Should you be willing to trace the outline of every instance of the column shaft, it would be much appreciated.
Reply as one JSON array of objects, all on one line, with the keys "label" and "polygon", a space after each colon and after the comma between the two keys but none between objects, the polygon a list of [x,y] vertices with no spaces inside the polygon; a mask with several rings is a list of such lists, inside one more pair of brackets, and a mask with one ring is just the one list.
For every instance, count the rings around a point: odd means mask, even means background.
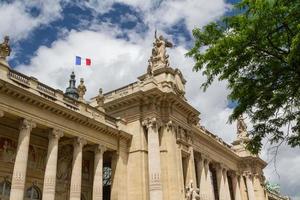
[{"label": "column shaft", "polygon": [[49,143],[48,147],[47,160],[44,178],[43,193],[43,200],[54,200],[55,198],[56,178],[57,166],[58,148],[58,144],[59,138],[63,136],[63,132],[61,130],[53,129],[49,134]]},{"label": "column shaft", "polygon": [[106,149],[105,146],[101,145],[97,145],[95,152],[94,165],[94,170],[93,189],[93,200],[102,200],[103,198],[103,154]]},{"label": "column shaft", "polygon": [[246,175],[246,183],[247,187],[248,195],[249,200],[255,200],[255,196],[253,184],[252,177],[251,179],[250,175]]},{"label": "column shaft", "polygon": [[206,160],[202,160],[203,167],[202,168],[200,183],[200,198],[204,200],[213,200],[214,194],[213,194],[214,192],[212,183],[211,176],[209,168],[209,162],[206,158]]},{"label": "column shaft", "polygon": [[27,164],[28,158],[28,154],[30,142],[30,133],[31,131],[36,125],[31,121],[25,119],[21,122],[20,131],[20,135],[19,133],[17,152],[14,167],[12,181],[10,196],[10,200],[23,200],[24,196],[25,184],[26,180]]},{"label": "column shaft", "polygon": [[71,180],[70,187],[70,200],[81,200],[81,188],[82,170],[82,147],[86,144],[86,140],[85,140],[81,138],[76,138],[74,145],[73,157],[72,168]]},{"label": "column shaft", "polygon": [[240,177],[236,175],[233,175],[232,178],[233,189],[234,195],[234,200],[242,200],[241,195],[240,187],[239,182]]}]

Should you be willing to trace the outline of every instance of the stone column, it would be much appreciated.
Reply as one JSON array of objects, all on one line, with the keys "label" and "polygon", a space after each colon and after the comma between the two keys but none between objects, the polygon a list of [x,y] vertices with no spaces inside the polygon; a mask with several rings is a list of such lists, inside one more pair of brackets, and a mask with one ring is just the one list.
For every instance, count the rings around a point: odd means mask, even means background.
[{"label": "stone column", "polygon": [[144,121],[143,124],[147,128],[148,140],[148,159],[149,181],[149,186],[150,200],[162,200],[162,193],[161,174],[160,153],[159,138],[158,127],[159,129],[159,124],[155,117]]},{"label": "stone column", "polygon": [[248,199],[251,200],[255,200],[255,198],[256,200],[254,191],[253,182],[252,175],[250,173],[246,173],[245,175],[246,179],[246,183],[248,194]]},{"label": "stone column", "polygon": [[53,129],[49,134],[49,142],[48,147],[47,160],[44,178],[43,191],[43,200],[54,200],[55,198],[56,178],[57,167],[58,149],[58,143],[59,139],[63,136],[63,131],[57,129]]},{"label": "stone column", "polygon": [[4,116],[4,111],[0,110],[0,118]]},{"label": "stone column", "polygon": [[196,159],[196,171],[198,176],[197,179],[198,179],[197,182],[198,184],[197,186],[200,190],[201,184],[202,174],[203,162],[201,157],[199,155]]},{"label": "stone column", "polygon": [[25,187],[26,177],[27,168],[28,154],[30,142],[30,134],[32,129],[36,127],[36,124],[30,120],[24,119],[23,119],[20,126],[20,132],[18,140],[18,144],[16,156],[14,166],[12,181],[10,196],[10,200],[23,200]]},{"label": "stone column", "polygon": [[258,173],[253,176],[253,182],[255,194],[256,199],[264,199],[265,197],[265,193],[263,185],[264,179],[263,181],[263,176],[262,172],[260,173]]},{"label": "stone column", "polygon": [[210,161],[207,157],[203,157],[202,155],[202,162],[203,166],[202,169],[200,183],[200,198],[204,200],[212,200],[214,196],[213,193],[214,192],[212,184],[211,176],[209,168]]},{"label": "stone column", "polygon": [[101,144],[97,145],[95,149],[94,167],[94,171],[93,188],[93,200],[102,200],[103,198],[103,155],[106,150],[106,147],[103,145],[99,145]]},{"label": "stone column", "polygon": [[73,159],[72,166],[72,170],[70,186],[70,200],[81,200],[81,189],[82,171],[82,149],[85,144],[86,146],[87,141],[85,139],[81,138],[76,138],[74,142]]},{"label": "stone column", "polygon": [[230,193],[228,179],[227,174],[228,168],[224,167],[226,168],[223,167],[222,171],[223,175],[224,186],[223,197],[220,198],[220,200],[224,199],[225,200],[230,199]]},{"label": "stone column", "polygon": [[232,181],[233,186],[232,184],[233,189],[234,199],[235,200],[242,200],[240,186],[239,181],[240,183],[240,176],[234,173],[232,173],[231,175]]}]

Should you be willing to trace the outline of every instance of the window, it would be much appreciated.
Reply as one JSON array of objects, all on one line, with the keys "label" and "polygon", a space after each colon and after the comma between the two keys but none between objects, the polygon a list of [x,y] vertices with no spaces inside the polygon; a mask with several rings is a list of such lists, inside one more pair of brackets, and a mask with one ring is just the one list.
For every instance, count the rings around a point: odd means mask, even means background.
[{"label": "window", "polygon": [[25,195],[26,195],[25,198],[27,200],[40,200],[41,198],[41,194],[39,188],[35,186],[30,186],[32,187],[28,188]]},{"label": "window", "polygon": [[1,182],[0,185],[0,197],[1,197],[0,199],[7,200],[5,199],[9,199],[10,196],[11,184],[9,181],[5,180]]},{"label": "window", "polygon": [[103,166],[103,185],[105,186],[109,186],[111,185],[111,181],[112,169],[109,167],[105,166],[104,168]]}]

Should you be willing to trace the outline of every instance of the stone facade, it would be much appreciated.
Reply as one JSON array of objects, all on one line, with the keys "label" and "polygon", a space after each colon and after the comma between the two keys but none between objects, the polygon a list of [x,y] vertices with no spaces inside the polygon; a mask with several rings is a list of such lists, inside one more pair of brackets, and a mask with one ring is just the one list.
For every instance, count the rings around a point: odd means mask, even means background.
[{"label": "stone facade", "polygon": [[[264,187],[263,169],[267,164],[257,156],[246,151],[244,143],[247,138],[245,124],[240,120],[237,138],[232,145],[227,144],[199,124],[199,112],[188,103],[185,97],[185,80],[180,70],[170,68],[166,48],[173,45],[161,36],[155,39],[147,72],[138,78],[138,81],[103,95],[101,88],[98,95],[89,101],[84,100],[85,89],[83,79],[77,89],[77,99],[71,91],[76,91],[75,83],[68,90],[68,95],[59,90],[54,89],[40,82],[35,77],[29,77],[10,68],[3,55],[0,62],[0,199],[21,200],[25,199],[64,200],[175,200],[268,200],[268,194]],[[75,75],[71,75],[74,82]]]}]

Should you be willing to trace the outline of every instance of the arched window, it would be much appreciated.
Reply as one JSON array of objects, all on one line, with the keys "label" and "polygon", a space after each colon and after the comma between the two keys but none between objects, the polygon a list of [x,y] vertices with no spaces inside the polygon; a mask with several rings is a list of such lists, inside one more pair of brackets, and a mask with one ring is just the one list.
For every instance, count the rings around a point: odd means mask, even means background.
[{"label": "arched window", "polygon": [[9,199],[10,196],[11,184],[9,181],[5,180],[1,182],[0,185],[0,199],[4,199],[3,200]]},{"label": "arched window", "polygon": [[40,189],[36,186],[34,185],[32,186],[26,190],[26,197],[25,195],[26,200],[41,200],[41,194]]}]

